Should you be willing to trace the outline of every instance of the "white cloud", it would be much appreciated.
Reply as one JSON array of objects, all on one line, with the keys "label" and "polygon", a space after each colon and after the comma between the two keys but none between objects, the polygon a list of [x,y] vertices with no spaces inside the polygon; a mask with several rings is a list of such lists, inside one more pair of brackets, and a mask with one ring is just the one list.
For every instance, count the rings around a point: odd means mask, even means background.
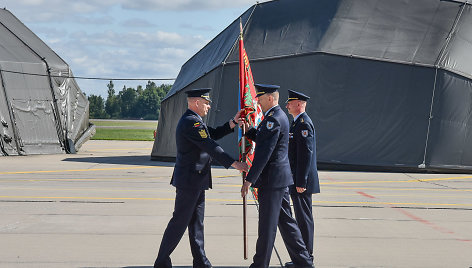
[{"label": "white cloud", "polygon": [[128,27],[141,28],[155,27],[156,25],[152,23],[147,20],[138,18],[132,18],[134,19],[129,19],[121,22],[120,25],[124,27]]},{"label": "white cloud", "polygon": [[[233,7],[238,7],[244,11],[256,2],[255,0],[93,0],[8,0],[7,8],[33,31],[62,58],[70,65],[74,74],[78,76],[116,78],[172,78],[177,76],[182,65],[218,33],[218,29],[224,29],[225,18],[232,22],[240,13]],[[106,81],[78,80],[80,87],[88,94],[100,94],[106,97]],[[145,85],[147,81],[127,81],[115,83],[118,90],[125,84],[128,86]],[[196,21],[192,18],[194,11],[198,11],[198,16],[206,16],[204,20]],[[218,13],[218,22],[211,18]],[[231,14],[222,10],[231,10]],[[174,12],[184,10],[184,12]]]},{"label": "white cloud", "polygon": [[116,19],[111,16],[92,16],[76,15],[69,18],[69,21],[76,23],[82,24],[97,25],[110,25],[114,23]]},{"label": "white cloud", "polygon": [[[72,67],[72,71],[77,75],[89,77],[120,78],[175,78],[183,64],[194,54],[206,44],[207,40],[200,36],[184,35],[172,32],[156,31],[151,33],[139,32],[131,32],[119,33],[111,31],[90,34],[82,31],[69,34],[69,38],[49,44]],[[96,82],[95,86],[90,86],[91,82],[85,83],[79,80],[79,85],[86,85],[82,89],[88,94],[100,94],[105,96],[106,82],[102,81]],[[122,83],[128,86],[136,86],[132,83],[144,85],[146,81],[133,82],[127,81]],[[94,93],[97,88],[101,90]]]},{"label": "white cloud", "polygon": [[173,1],[165,0],[121,0],[123,8],[127,9],[146,10],[152,9],[157,10],[204,10],[211,9],[230,8],[246,6],[249,7],[257,2],[254,0],[230,0],[232,1],[224,0],[171,0]]}]

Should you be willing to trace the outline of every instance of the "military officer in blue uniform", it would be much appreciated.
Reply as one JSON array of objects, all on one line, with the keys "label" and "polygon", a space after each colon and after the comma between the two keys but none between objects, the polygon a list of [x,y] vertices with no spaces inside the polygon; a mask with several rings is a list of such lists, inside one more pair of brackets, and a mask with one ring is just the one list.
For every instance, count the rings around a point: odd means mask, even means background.
[{"label": "military officer in blue uniform", "polygon": [[[305,111],[309,96],[293,90],[288,90],[288,99],[286,105],[287,110],[294,118],[290,128],[289,151],[289,157],[294,183],[290,188],[290,193],[293,204],[295,217],[301,232],[303,239],[311,258],[313,259],[314,227],[314,223],[312,211],[312,194],[320,193],[320,188],[317,167],[316,148],[315,129],[312,121]],[[292,265],[287,262],[286,266]]]},{"label": "military officer in blue uniform", "polygon": [[293,182],[288,156],[289,122],[287,117],[278,104],[279,94],[277,90],[280,86],[256,84],[258,102],[261,106],[264,113],[264,118],[257,129],[251,128],[245,135],[256,143],[253,163],[241,190],[242,197],[246,195],[250,186],[258,188],[259,210],[258,237],[256,245],[256,250],[251,267],[263,268],[268,267],[276,235],[277,224],[292,261],[298,267],[312,267],[312,261],[305,246],[299,229],[295,220],[291,215],[290,200],[288,188]]},{"label": "military officer in blue uniform", "polygon": [[241,171],[248,171],[247,164],[236,161],[223,150],[215,141],[232,132],[235,126],[242,123],[240,116],[240,110],[230,121],[219,127],[215,128],[207,127],[202,119],[208,112],[210,105],[209,87],[187,91],[188,110],[183,115],[179,121],[176,130],[176,137],[177,153],[175,166],[171,181],[172,185],[176,187],[175,205],[173,215],[167,226],[163,236],[158,254],[154,267],[164,268],[172,267],[170,255],[179,243],[186,229],[188,229],[191,251],[193,258],[193,267],[212,267],[210,262],[207,258],[204,249],[204,226],[205,190],[212,188],[211,171],[211,160],[213,159],[226,168],[233,167]]}]

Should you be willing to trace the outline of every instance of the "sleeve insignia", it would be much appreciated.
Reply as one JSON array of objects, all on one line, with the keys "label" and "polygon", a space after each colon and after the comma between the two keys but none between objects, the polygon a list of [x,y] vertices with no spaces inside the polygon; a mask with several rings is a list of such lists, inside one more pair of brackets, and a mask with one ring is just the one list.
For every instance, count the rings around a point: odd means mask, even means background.
[{"label": "sleeve insignia", "polygon": [[274,122],[269,122],[271,121],[267,122],[266,127],[268,127],[266,128],[270,130],[271,129],[274,127]]},{"label": "sleeve insignia", "polygon": [[199,133],[201,137],[201,138],[205,139],[209,136],[208,135],[205,130],[206,129],[202,129],[198,131],[200,132]]},{"label": "sleeve insignia", "polygon": [[302,130],[301,133],[302,136],[306,138],[308,135],[308,130]]}]

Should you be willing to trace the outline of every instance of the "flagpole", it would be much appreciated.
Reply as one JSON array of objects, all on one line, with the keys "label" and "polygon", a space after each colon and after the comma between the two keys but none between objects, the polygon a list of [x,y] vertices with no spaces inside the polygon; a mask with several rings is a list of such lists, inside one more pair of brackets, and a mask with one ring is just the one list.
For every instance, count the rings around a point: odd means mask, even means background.
[{"label": "flagpole", "polygon": [[[243,233],[244,253],[244,259],[247,260],[248,258],[248,247],[247,226],[247,195],[243,195]],[[244,160],[245,162],[246,160],[246,156],[245,139],[244,134],[245,136],[245,124],[243,124],[242,131],[242,149],[243,153],[242,156]],[[243,186],[246,178],[246,172],[242,172],[242,182]]]},{"label": "flagpole", "polygon": [[[241,198],[243,198],[243,255],[245,260],[249,259],[248,258],[248,252],[247,221],[247,194]],[[240,99],[243,100],[243,94],[242,94],[245,84],[243,79],[244,67],[242,56],[242,49],[243,31],[241,17],[240,19],[240,26],[239,55],[239,60],[240,92]],[[243,124],[242,129],[241,148],[242,154],[241,161],[247,163],[246,144],[245,134],[246,130],[245,128],[245,124]],[[242,184],[243,186],[246,178],[246,172],[242,172]],[[241,110],[243,107],[241,104]]]}]

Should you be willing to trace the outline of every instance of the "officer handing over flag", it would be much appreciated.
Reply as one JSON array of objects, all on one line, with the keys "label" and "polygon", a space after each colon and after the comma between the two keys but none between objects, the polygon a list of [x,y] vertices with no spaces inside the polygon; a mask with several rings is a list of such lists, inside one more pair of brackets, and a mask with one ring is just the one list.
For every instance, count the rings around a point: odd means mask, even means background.
[{"label": "officer handing over flag", "polygon": [[228,122],[217,128],[207,127],[202,118],[207,115],[211,101],[209,93],[211,88],[203,88],[186,91],[188,108],[179,121],[177,126],[176,133],[177,157],[171,183],[176,189],[176,195],[173,215],[167,226],[162,239],[157,258],[154,264],[154,268],[172,268],[170,256],[180,241],[187,228],[193,260],[193,267],[213,267],[206,256],[204,248],[204,228],[205,190],[212,188],[211,167],[212,158],[226,168],[233,167],[241,171],[248,171],[248,164],[233,160],[215,141],[231,133],[238,124],[242,125],[241,110]]}]

